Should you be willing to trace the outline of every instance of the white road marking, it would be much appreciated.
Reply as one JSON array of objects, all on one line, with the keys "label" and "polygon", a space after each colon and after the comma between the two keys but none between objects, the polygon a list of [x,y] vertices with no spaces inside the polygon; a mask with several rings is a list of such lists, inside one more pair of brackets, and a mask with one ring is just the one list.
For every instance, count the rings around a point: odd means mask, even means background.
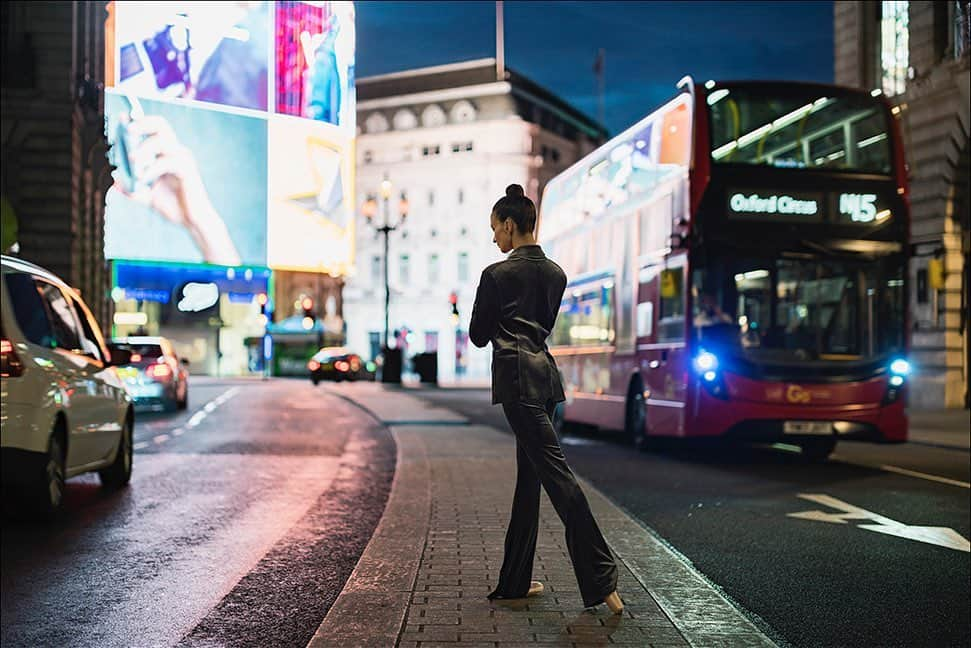
[{"label": "white road marking", "polygon": [[890,465],[881,465],[880,468],[887,471],[938,482],[960,487],[967,489],[971,489],[971,483],[951,479],[925,473],[910,470]]},{"label": "white road marking", "polygon": [[190,428],[195,427],[200,423],[206,418],[206,412],[202,411],[198,411],[192,416],[186,424],[186,427]]},{"label": "white road marking", "polygon": [[173,436],[180,436],[184,433],[184,429],[182,428],[177,428],[172,431]]},{"label": "white road marking", "polygon": [[157,435],[153,438],[154,443],[159,444],[163,443],[171,438],[168,434],[161,434]]},{"label": "white road marking", "polygon": [[139,442],[132,445],[134,451],[135,450],[141,450],[146,448],[150,445],[146,442]]},{"label": "white road marking", "polygon": [[858,524],[858,528],[971,553],[971,542],[949,527],[911,526],[850,504],[831,496],[823,494],[805,494],[799,493],[798,497],[841,511],[841,513],[830,513],[820,510],[813,510],[787,514],[790,517],[837,524],[846,524],[848,520],[870,521],[870,524]]},{"label": "white road marking", "polygon": [[887,464],[874,465],[856,461],[838,454],[833,454],[831,458],[842,462],[904,475],[937,482],[968,489],[971,489],[971,483],[951,479],[930,474],[911,470]]},{"label": "white road marking", "polygon": [[574,446],[599,445],[603,445],[603,442],[597,440],[582,438],[565,436],[560,439],[560,443],[563,445]]}]

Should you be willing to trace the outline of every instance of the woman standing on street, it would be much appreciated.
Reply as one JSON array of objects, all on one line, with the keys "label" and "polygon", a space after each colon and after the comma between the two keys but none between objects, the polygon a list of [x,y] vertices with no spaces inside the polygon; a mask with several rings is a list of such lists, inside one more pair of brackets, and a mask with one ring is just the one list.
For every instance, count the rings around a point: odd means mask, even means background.
[{"label": "woman standing on street", "polygon": [[503,254],[512,251],[506,260],[486,267],[480,279],[469,330],[470,339],[478,348],[493,342],[492,384],[493,404],[500,403],[517,440],[517,479],[510,522],[505,540],[503,563],[497,588],[488,596],[491,600],[521,598],[544,591],[542,584],[531,580],[538,529],[541,483],[566,528],[566,541],[585,607],[592,607],[605,602],[613,613],[620,613],[624,607],[616,591],[617,571],[614,559],[594,519],[586,499],[566,461],[550,420],[557,402],[565,400],[554,358],[547,352],[546,341],[554,325],[566,284],[564,271],[545,256],[534,235],[537,209],[518,184],[506,188],[506,195],[495,203],[490,219],[495,242]]}]

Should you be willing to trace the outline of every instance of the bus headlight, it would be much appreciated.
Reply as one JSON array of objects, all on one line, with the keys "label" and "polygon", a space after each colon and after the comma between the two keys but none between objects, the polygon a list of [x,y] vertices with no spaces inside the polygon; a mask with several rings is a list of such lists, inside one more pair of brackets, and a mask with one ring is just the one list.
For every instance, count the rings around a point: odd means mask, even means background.
[{"label": "bus headlight", "polygon": [[[707,351],[703,350],[694,358],[694,366],[697,372],[703,376],[709,373],[713,373],[718,367],[718,361],[717,356]],[[713,375],[711,379],[715,379]]]},{"label": "bus headlight", "polygon": [[893,360],[890,366],[890,372],[893,374],[902,378],[910,374],[911,368],[910,363],[906,360],[902,358],[898,358]]},{"label": "bus headlight", "polygon": [[900,358],[896,358],[891,363],[889,367],[890,376],[888,382],[888,387],[886,395],[884,399],[884,404],[888,404],[896,402],[901,396],[906,378],[911,373],[911,365],[906,359]]},{"label": "bus headlight", "polygon": [[719,362],[717,356],[709,351],[701,350],[694,358],[692,362],[693,367],[699,375],[701,379],[701,383],[708,393],[713,396],[720,399],[727,399],[727,389],[721,374],[718,370],[719,366]]}]

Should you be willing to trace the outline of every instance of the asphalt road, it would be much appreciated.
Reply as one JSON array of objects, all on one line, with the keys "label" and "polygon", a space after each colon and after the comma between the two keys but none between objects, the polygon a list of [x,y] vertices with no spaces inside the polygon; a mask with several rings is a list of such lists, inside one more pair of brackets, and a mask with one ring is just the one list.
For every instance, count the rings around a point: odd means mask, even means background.
[{"label": "asphalt road", "polygon": [[54,523],[39,524],[5,516],[2,537],[0,644],[4,646],[162,646],[306,646],[355,565],[382,514],[394,472],[395,446],[387,431],[354,406],[303,381],[258,381],[193,379],[188,411],[170,414],[140,414],[136,418],[133,478],[129,488],[112,495],[102,492],[94,475],[68,481],[64,514]]},{"label": "asphalt road", "polygon": [[[946,647],[971,645],[971,553],[903,536],[917,535],[946,542],[954,531],[966,541],[971,534],[968,481],[971,471],[968,452],[909,444],[890,446],[843,442],[828,463],[816,465],[803,461],[797,454],[767,447],[680,446],[657,453],[637,453],[615,434],[587,430],[564,438],[564,451],[574,470],[661,537],[750,614],[758,624],[781,643],[796,646]],[[449,407],[480,423],[508,430],[500,409],[490,404],[487,390],[418,390],[414,392],[434,404]],[[880,466],[921,473],[928,477],[906,475]],[[951,528],[914,531],[915,526]],[[958,483],[937,482],[929,477],[938,477]]]}]

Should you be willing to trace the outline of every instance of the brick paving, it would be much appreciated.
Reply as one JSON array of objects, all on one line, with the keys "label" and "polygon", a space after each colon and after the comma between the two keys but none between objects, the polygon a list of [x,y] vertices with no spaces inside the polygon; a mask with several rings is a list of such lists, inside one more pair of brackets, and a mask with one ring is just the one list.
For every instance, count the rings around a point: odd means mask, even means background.
[{"label": "brick paving", "polygon": [[584,610],[565,544],[564,528],[544,493],[533,579],[542,581],[546,588],[544,594],[520,601],[490,602],[485,597],[495,585],[502,560],[502,549],[514,486],[514,442],[479,428],[469,427],[458,431],[440,428],[403,431],[435,452],[429,456],[431,492],[430,525],[399,646],[426,646],[446,642],[450,645],[502,647],[529,644],[565,646],[631,645],[688,646],[685,640],[651,596],[621,562],[618,585],[627,606],[621,618],[610,614],[605,606]]},{"label": "brick paving", "polygon": [[533,579],[545,583],[544,594],[519,601],[489,601],[486,597],[495,584],[501,564],[503,543],[515,483],[515,441],[511,436],[486,427],[471,425],[452,411],[428,408],[402,390],[386,390],[377,385],[360,385],[334,390],[389,424],[398,446],[397,471],[384,516],[355,570],[309,645],[315,648],[366,647],[430,648],[435,646],[507,648],[515,646],[639,646],[643,647],[718,646],[771,646],[775,645],[704,579],[652,535],[588,484],[581,483],[607,540],[618,559],[618,590],[627,605],[622,615],[612,615],[604,605],[584,610],[565,544],[564,529],[544,492]]}]

